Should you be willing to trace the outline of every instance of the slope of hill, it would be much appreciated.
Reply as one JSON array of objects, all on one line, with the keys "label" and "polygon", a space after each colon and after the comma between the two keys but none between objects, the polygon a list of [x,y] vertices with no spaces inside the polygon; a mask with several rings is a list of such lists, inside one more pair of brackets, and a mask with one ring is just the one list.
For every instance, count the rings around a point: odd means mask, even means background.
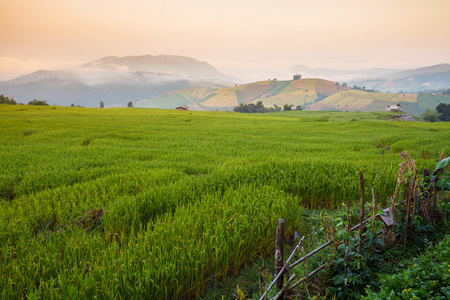
[{"label": "slope of hill", "polygon": [[441,95],[421,94],[380,93],[371,93],[358,90],[351,90],[338,93],[310,105],[307,109],[314,110],[337,110],[360,111],[368,112],[371,111],[384,111],[388,105],[395,105],[400,104],[404,112],[416,115],[421,115],[426,109],[434,110],[439,103],[445,103],[450,104],[450,97]]},{"label": "slope of hill", "polygon": [[209,86],[197,87],[190,87],[173,91],[168,93],[151,97],[148,99],[139,101],[135,103],[135,107],[157,108],[168,109],[172,109],[184,105],[188,105],[192,111],[192,109],[197,110],[202,110],[197,106],[197,101],[204,98],[209,95],[213,94],[217,90],[221,88],[210,85]]},{"label": "slope of hill", "polygon": [[384,92],[388,91],[395,92],[402,92],[404,91],[415,92],[427,90],[435,90],[450,87],[450,64],[441,64],[438,65],[395,73],[374,79],[360,80],[352,80],[348,82],[351,86],[355,85],[360,86],[364,86],[369,89],[375,89]]},{"label": "slope of hill", "polygon": [[330,110],[353,111],[384,111],[388,105],[401,104],[404,112],[419,115],[428,109],[434,110],[438,103],[450,103],[450,97],[442,95],[395,93],[375,93],[352,89],[346,86],[322,79],[301,79],[286,81],[263,81],[225,88],[214,86],[206,86],[199,88],[187,88],[156,96],[135,103],[136,107],[159,108],[167,108],[172,109],[178,106],[187,105],[190,110],[230,110],[241,104],[255,103],[261,101],[265,107],[281,106],[285,104],[300,105],[305,109],[312,110]]},{"label": "slope of hill", "polygon": [[[348,90],[350,89],[334,82],[321,79],[301,79],[297,80],[281,81],[273,80],[263,81],[221,89],[217,88],[202,89],[198,90],[192,89],[187,94],[185,89],[154,97],[137,103],[141,107],[164,108],[174,108],[179,105],[188,105],[191,109],[212,110],[231,110],[236,106],[253,102],[262,101],[265,106],[272,106],[276,105],[281,106],[285,104],[300,105],[305,106],[316,101],[339,92]],[[198,96],[193,97],[194,94]]]}]

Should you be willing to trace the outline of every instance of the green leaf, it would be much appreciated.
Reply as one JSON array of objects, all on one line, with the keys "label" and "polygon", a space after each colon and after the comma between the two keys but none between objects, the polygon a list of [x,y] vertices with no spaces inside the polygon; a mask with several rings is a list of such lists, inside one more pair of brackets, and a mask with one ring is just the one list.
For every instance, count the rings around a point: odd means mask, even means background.
[{"label": "green leaf", "polygon": [[347,240],[349,238],[350,234],[350,232],[349,231],[345,231],[344,235],[343,239],[344,237],[344,240]]},{"label": "green leaf", "polygon": [[438,170],[448,166],[450,166],[450,157],[448,157],[438,162],[434,171],[433,174],[434,175]]}]

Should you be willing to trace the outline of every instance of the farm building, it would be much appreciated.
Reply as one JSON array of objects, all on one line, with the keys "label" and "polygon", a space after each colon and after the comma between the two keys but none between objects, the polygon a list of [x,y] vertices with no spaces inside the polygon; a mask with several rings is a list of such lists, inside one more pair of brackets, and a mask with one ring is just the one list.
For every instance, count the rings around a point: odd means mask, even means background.
[{"label": "farm building", "polygon": [[410,115],[395,115],[397,116],[392,116],[391,119],[393,120],[410,121],[415,121],[415,119]]},{"label": "farm building", "polygon": [[389,105],[386,107],[386,111],[391,112],[397,112],[402,111],[402,109],[400,105]]},{"label": "farm building", "polygon": [[187,111],[188,109],[188,107],[184,105],[182,106],[176,107],[176,110]]}]

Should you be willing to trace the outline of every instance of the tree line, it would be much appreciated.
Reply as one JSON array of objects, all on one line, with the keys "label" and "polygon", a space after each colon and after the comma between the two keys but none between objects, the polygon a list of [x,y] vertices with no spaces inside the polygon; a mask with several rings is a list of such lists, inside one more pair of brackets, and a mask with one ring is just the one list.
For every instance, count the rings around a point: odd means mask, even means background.
[{"label": "tree line", "polygon": [[[0,104],[4,104],[17,105],[18,103],[12,98],[5,96],[3,95],[5,94],[0,94]],[[49,106],[49,104],[44,100],[39,100],[33,99],[35,100],[29,101],[28,105],[45,106]],[[23,103],[19,103],[19,105],[23,105]]]},{"label": "tree line", "polygon": [[424,112],[421,116],[425,121],[429,122],[450,121],[450,104],[441,103],[436,106],[436,110],[435,112],[429,109]]},{"label": "tree line", "polygon": [[[278,112],[282,110],[286,111],[291,110],[294,105],[292,105],[286,104],[282,107],[275,104],[274,105],[273,107],[266,107],[264,106],[262,101],[258,101],[255,105],[255,103],[251,103],[245,104],[242,103],[238,106],[234,107],[233,111],[235,112],[244,113],[263,113]],[[295,107],[298,110],[302,110],[301,104]]]}]

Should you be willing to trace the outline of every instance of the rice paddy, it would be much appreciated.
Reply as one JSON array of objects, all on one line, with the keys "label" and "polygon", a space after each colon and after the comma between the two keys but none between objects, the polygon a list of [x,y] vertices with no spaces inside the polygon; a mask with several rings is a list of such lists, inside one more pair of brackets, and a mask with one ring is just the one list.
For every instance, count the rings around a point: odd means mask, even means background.
[{"label": "rice paddy", "polygon": [[401,151],[406,151],[415,159],[419,169],[432,168],[441,152],[450,153],[449,123],[392,122],[384,120],[388,113],[372,113],[316,112],[304,111],[267,114],[241,114],[226,112],[200,112],[122,108],[114,109],[97,109],[0,105],[0,273],[0,298],[71,298],[166,299],[195,298],[205,292],[211,282],[225,280],[231,274],[235,274],[258,257],[264,257],[274,252],[274,233],[278,218],[286,219],[286,235],[290,236],[303,225],[301,216],[308,208],[335,207],[348,199],[356,204],[359,200],[358,172],[363,171],[368,192],[374,185],[379,203],[384,203],[394,188]]}]

